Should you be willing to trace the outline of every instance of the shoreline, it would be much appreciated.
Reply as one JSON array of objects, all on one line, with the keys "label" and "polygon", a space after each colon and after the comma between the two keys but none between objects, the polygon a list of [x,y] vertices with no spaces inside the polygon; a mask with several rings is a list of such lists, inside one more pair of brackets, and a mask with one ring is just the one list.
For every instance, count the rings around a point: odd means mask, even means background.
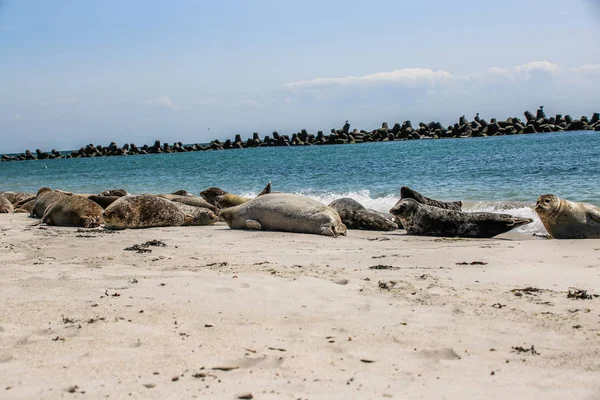
[{"label": "shoreline", "polygon": [[[408,236],[398,232],[351,231],[349,236],[334,239],[315,235],[231,230],[221,223],[206,227],[142,229],[107,233],[102,230],[30,226],[35,220],[21,214],[0,215],[1,251],[4,279],[0,299],[0,375],[4,377],[1,389],[9,399],[52,398],[85,392],[86,397],[163,398],[167,397],[238,398],[249,393],[259,399],[444,397],[479,398],[592,398],[600,394],[597,340],[600,335],[599,298],[584,300],[568,298],[569,287],[600,295],[600,245],[594,240],[546,240],[510,234],[493,239],[450,239]],[[156,239],[165,242],[167,247],[152,247],[152,253],[125,251],[125,247]]]},{"label": "shoreline", "polygon": [[583,116],[579,119],[575,119],[569,115],[558,114],[553,117],[547,117],[542,106],[537,111],[535,115],[528,111],[523,112],[526,122],[516,117],[510,117],[503,121],[492,118],[489,122],[477,115],[470,122],[463,114],[454,125],[445,127],[439,122],[419,122],[417,128],[413,128],[411,121],[395,123],[391,129],[387,122],[383,122],[380,128],[372,130],[356,129],[350,130],[351,126],[347,121],[341,129],[332,129],[328,135],[319,130],[315,136],[304,129],[291,135],[280,134],[276,131],[260,140],[260,134],[255,131],[250,139],[242,140],[241,134],[236,134],[234,139],[221,140],[215,139],[206,145],[198,143],[185,145],[181,142],[177,142],[172,145],[156,140],[152,146],[146,144],[139,147],[132,142],[119,146],[114,141],[104,147],[100,145],[89,144],[66,155],[54,149],[47,153],[37,148],[35,155],[28,149],[24,153],[13,155],[4,154],[0,156],[0,162],[33,160],[138,155],[206,151],[267,147],[355,144],[374,142],[383,142],[399,140],[413,140],[465,138],[575,131],[585,130],[600,131],[600,113],[594,113],[591,118]]}]

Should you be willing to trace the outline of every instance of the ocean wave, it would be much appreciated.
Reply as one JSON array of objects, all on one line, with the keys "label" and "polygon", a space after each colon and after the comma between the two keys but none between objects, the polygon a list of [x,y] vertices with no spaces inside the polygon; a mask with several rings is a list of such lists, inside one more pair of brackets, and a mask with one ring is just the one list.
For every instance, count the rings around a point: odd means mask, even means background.
[{"label": "ocean wave", "polygon": [[[531,218],[533,222],[513,230],[519,233],[531,235],[535,234],[546,235],[547,233],[541,221],[533,209],[533,203],[520,202],[514,201],[480,201],[478,202],[466,201],[463,206],[464,212],[483,212],[500,213],[512,215],[516,217]],[[303,195],[326,204],[330,204],[333,200],[341,198],[350,198],[356,200],[366,208],[382,212],[388,212],[396,203],[399,199],[399,195],[389,195],[378,197],[372,197],[369,190],[352,191],[340,193],[330,192],[321,193],[310,190],[297,192],[296,194]],[[250,197],[254,197],[259,193],[255,192],[246,192],[243,196]]]}]

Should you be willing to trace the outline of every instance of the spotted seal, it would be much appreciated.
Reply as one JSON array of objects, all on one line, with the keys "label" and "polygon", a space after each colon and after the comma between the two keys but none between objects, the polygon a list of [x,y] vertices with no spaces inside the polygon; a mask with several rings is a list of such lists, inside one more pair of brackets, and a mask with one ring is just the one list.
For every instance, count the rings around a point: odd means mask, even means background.
[{"label": "spotted seal", "polygon": [[184,226],[203,226],[212,225],[218,222],[219,218],[213,211],[207,208],[201,207],[197,207],[177,202],[173,203],[182,211],[186,214],[191,216],[194,218],[181,225]]},{"label": "spotted seal", "polygon": [[141,195],[139,196],[124,196],[114,202],[106,208],[102,214],[106,228],[113,229],[127,229],[174,226],[180,226],[187,222],[193,220],[193,216],[185,213],[172,201],[157,196],[149,195]]},{"label": "spotted seal", "polygon": [[47,207],[42,217],[41,222],[48,225],[63,226],[69,226],[89,228],[97,227],[101,225],[102,219],[101,215],[103,210],[98,204],[84,197],[74,195],[72,196],[66,196],[59,198]]},{"label": "spotted seal", "polygon": [[484,212],[467,213],[460,211],[450,210],[422,204],[413,199],[406,198],[397,202],[390,212],[399,218],[407,233],[411,235],[480,238],[489,238],[509,231],[520,226],[531,223],[533,219],[516,217],[506,214],[499,214]]},{"label": "spotted seal", "polygon": [[581,238],[596,239],[600,239],[600,207],[585,203],[569,201],[552,194],[546,194],[539,197],[537,201],[534,209],[548,232],[553,238],[560,239],[577,239]]},{"label": "spotted seal", "polygon": [[250,229],[317,234],[331,236],[346,235],[347,228],[342,222],[337,211],[317,201],[301,195],[278,193],[262,195],[240,205],[221,210],[220,214],[231,229]]},{"label": "spotted seal", "polygon": [[174,202],[185,204],[191,206],[197,207],[206,208],[216,213],[218,209],[213,205],[209,203],[201,197],[194,196],[172,195],[160,194],[156,196],[158,196],[170,200]]},{"label": "spotted seal", "polygon": [[357,201],[350,198],[341,198],[335,200],[328,205],[330,207],[337,211],[342,221],[348,229],[357,229],[379,231],[389,231],[398,229],[398,225],[391,219],[379,212],[367,209]]},{"label": "spotted seal", "polygon": [[424,196],[420,193],[406,186],[402,186],[400,191],[401,195],[401,199],[409,198],[413,199],[422,204],[450,210],[461,211],[463,205],[462,201],[458,201],[446,202],[432,199]]}]

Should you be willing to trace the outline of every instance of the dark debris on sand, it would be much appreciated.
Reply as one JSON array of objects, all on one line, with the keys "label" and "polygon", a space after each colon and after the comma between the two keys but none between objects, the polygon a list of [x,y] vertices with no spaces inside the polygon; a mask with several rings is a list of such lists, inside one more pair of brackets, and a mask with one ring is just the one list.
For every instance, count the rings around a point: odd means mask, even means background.
[{"label": "dark debris on sand", "polygon": [[574,299],[586,300],[590,300],[594,298],[595,297],[600,297],[599,295],[595,295],[589,294],[588,295],[587,290],[577,289],[577,288],[568,289],[567,298]]},{"label": "dark debris on sand", "polygon": [[153,250],[149,249],[150,246],[157,247],[164,247],[168,246],[164,242],[157,240],[152,240],[138,245],[138,244],[128,247],[127,247],[123,250],[128,251],[135,251],[138,253],[151,253],[152,251]]}]

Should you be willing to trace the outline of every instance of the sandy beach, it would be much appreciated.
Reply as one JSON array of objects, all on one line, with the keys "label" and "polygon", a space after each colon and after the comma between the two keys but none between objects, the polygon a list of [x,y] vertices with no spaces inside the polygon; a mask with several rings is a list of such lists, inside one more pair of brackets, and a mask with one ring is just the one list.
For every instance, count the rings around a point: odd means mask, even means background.
[{"label": "sandy beach", "polygon": [[[569,290],[578,297],[588,297],[572,288],[586,290],[588,295],[600,294],[600,240],[550,240],[514,234],[491,239],[449,239],[406,236],[403,231],[389,233],[349,231],[348,237],[332,238],[313,235],[230,230],[223,222],[214,226],[116,231],[32,226],[37,220],[18,214],[0,215],[0,263],[3,277],[0,292],[0,399],[108,398],[323,399],[375,399],[398,398],[450,399],[600,399],[600,297],[569,299]],[[140,247],[146,253],[123,249],[156,239],[167,246]]]}]

